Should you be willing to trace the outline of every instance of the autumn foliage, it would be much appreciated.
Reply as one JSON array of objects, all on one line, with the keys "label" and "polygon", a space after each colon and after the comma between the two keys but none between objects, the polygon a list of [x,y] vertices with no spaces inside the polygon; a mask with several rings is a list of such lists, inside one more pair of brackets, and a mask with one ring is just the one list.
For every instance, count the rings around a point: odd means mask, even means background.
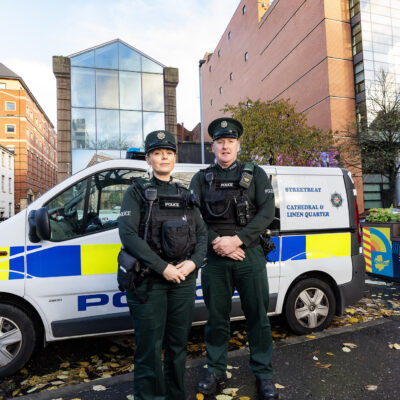
[{"label": "autumn foliage", "polygon": [[244,128],[244,132],[241,138],[241,149],[239,158],[244,161],[253,160],[264,164],[302,166],[321,166],[322,159],[331,156],[329,166],[338,162],[332,158],[332,151],[333,141],[331,132],[325,132],[313,126],[308,126],[306,116],[301,113],[295,111],[295,107],[288,100],[266,101],[259,100],[255,101],[249,99],[245,102],[240,102],[236,105],[226,105],[223,111],[230,114],[241,122]]}]

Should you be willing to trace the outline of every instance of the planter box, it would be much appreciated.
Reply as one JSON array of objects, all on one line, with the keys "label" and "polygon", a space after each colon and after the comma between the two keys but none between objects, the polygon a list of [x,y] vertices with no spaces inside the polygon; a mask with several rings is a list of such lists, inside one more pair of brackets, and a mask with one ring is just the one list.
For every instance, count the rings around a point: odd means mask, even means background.
[{"label": "planter box", "polygon": [[366,265],[366,272],[379,277],[400,282],[400,222],[376,223],[365,222],[361,224],[363,240],[363,248]]}]

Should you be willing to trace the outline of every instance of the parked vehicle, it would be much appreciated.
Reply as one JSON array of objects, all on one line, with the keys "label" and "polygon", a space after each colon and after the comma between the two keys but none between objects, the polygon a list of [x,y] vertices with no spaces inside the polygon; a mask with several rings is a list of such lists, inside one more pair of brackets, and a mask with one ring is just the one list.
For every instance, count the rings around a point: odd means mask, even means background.
[{"label": "parked vehicle", "polygon": [[[123,194],[134,178],[146,175],[147,163],[139,160],[110,160],[90,167],[70,177],[53,188],[16,215],[0,224],[0,376],[10,375],[23,366],[30,357],[36,345],[52,341],[78,337],[120,333],[132,331],[125,294],[118,291],[116,278],[117,256],[121,246],[118,233],[118,218]],[[269,315],[284,314],[291,329],[299,334],[322,330],[329,325],[334,315],[343,313],[345,306],[354,303],[362,296],[365,266],[361,250],[356,195],[350,173],[340,168],[307,168],[266,166],[265,170],[270,178],[274,189],[276,205],[276,216],[270,227],[277,252],[270,254],[267,264],[270,294]],[[173,174],[178,181],[188,185],[191,177],[202,165],[177,164]],[[202,296],[200,272],[198,279],[194,324],[203,323],[207,316]],[[235,319],[243,318],[239,298],[235,292],[231,317]]]}]

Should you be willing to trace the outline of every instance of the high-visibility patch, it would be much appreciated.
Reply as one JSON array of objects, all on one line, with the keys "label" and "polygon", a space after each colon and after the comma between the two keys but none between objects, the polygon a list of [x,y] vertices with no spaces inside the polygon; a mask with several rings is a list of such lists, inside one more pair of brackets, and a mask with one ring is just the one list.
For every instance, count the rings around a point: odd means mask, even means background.
[{"label": "high-visibility patch", "polygon": [[117,261],[117,257],[119,252],[121,248],[121,244],[103,244],[99,245],[81,245],[81,274],[84,275],[107,274],[116,273],[118,268]]},{"label": "high-visibility patch", "polygon": [[9,276],[9,262],[10,248],[8,247],[0,247],[0,254],[4,251],[4,255],[0,255],[0,280],[8,280]]},{"label": "high-visibility patch", "polygon": [[351,255],[351,238],[350,233],[340,233],[336,234],[329,234],[307,235],[306,240],[306,258],[309,259],[321,258],[336,257],[345,257]]}]

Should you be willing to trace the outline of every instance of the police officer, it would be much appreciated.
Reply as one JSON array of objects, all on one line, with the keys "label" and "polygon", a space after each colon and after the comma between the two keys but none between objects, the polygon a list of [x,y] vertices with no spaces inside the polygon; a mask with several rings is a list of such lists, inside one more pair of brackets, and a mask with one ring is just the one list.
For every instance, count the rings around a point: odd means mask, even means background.
[{"label": "police officer", "polygon": [[[149,179],[136,179],[126,192],[123,199],[119,221],[119,234],[125,249],[139,260],[143,268],[149,268],[151,273],[137,289],[127,291],[127,298],[134,326],[136,345],[134,357],[134,396],[136,400],[185,400],[184,377],[187,340],[191,324],[195,295],[196,270],[202,263],[205,256],[207,244],[207,230],[198,208],[194,206],[195,200],[189,191],[173,181],[170,175],[175,163],[176,144],[174,136],[168,131],[160,130],[148,134],[145,140],[146,159],[153,171],[153,177]],[[146,229],[144,218],[151,202],[152,208]],[[164,343],[164,366],[161,360],[163,341]],[[147,232],[147,240],[142,239]],[[150,202],[149,196],[155,201]]]},{"label": "police officer", "polygon": [[239,141],[243,128],[239,121],[232,118],[219,118],[210,123],[208,131],[213,140],[212,150],[217,162],[204,170],[199,171],[193,178],[190,187],[201,198],[201,211],[208,228],[208,241],[207,264],[202,270],[202,285],[204,299],[210,315],[205,330],[205,338],[207,353],[207,369],[204,379],[198,383],[198,391],[207,394],[214,394],[218,383],[225,378],[227,363],[227,351],[230,332],[229,316],[231,309],[231,301],[235,288],[239,292],[242,308],[246,317],[250,354],[250,366],[255,376],[260,399],[277,399],[278,395],[272,380],[271,358],[272,354],[272,341],[269,320],[267,316],[269,293],[266,269],[266,260],[259,242],[259,236],[273,220],[275,207],[273,191],[269,180],[263,169],[251,163],[242,164],[237,158],[240,145]]}]

